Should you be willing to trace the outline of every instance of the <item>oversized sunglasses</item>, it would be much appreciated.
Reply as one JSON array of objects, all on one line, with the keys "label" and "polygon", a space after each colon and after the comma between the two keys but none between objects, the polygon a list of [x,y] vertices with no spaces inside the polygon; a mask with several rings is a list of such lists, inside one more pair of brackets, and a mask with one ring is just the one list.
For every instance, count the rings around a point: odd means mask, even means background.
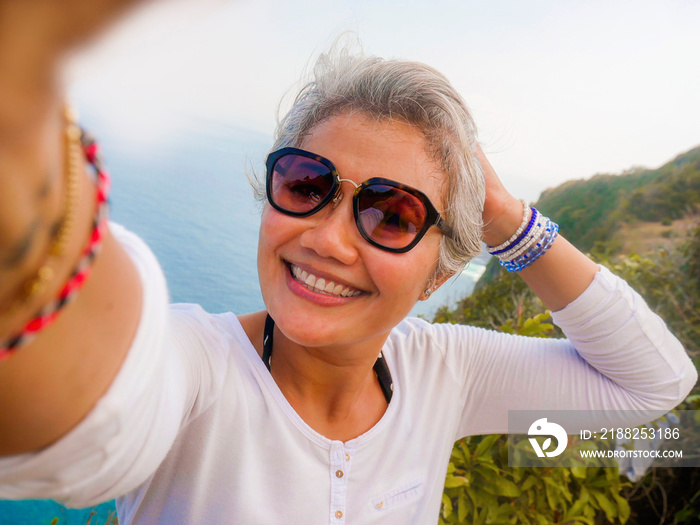
[{"label": "oversized sunglasses", "polygon": [[341,199],[340,187],[342,182],[349,182],[355,186],[353,197],[353,211],[356,224],[362,237],[374,246],[390,252],[403,253],[412,249],[432,226],[436,226],[448,236],[452,235],[452,228],[444,221],[427,196],[418,190],[392,180],[381,178],[371,178],[358,185],[354,181],[342,178],[331,161],[318,155],[301,149],[289,147],[271,153],[267,159],[266,193],[268,201],[273,208],[287,215],[298,217],[307,217],[317,212],[330,202],[336,203]]}]

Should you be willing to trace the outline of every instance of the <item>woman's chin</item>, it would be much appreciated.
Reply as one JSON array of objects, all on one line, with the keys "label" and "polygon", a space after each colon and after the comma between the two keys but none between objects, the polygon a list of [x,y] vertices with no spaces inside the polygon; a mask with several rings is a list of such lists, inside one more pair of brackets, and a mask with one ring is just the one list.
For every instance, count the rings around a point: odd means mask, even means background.
[{"label": "woman's chin", "polygon": [[281,315],[279,323],[276,319],[276,325],[287,339],[298,345],[309,348],[315,348],[337,346],[349,342],[343,338],[338,330],[333,330],[329,325],[329,323],[319,319],[314,320],[306,316],[302,317],[293,315],[289,316]]}]

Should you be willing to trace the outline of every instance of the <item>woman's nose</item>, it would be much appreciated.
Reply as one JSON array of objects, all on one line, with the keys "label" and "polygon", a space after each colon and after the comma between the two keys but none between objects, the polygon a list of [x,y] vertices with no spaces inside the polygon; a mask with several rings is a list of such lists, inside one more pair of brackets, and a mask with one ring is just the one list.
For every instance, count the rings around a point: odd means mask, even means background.
[{"label": "woman's nose", "polygon": [[351,204],[352,199],[347,195],[341,195],[333,202],[329,203],[326,208],[310,218],[312,221],[308,228],[301,234],[300,241],[304,248],[312,249],[322,257],[334,258],[346,265],[351,265],[356,261],[359,255],[357,247],[358,240],[362,240],[355,224]]}]

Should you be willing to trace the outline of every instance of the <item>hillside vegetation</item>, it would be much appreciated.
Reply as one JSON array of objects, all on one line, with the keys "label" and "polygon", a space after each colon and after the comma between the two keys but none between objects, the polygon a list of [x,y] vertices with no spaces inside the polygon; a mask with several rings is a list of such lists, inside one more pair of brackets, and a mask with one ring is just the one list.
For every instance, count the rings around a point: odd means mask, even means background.
[{"label": "hillside vegetation", "polygon": [[583,251],[618,253],[624,245],[622,236],[618,235],[621,224],[633,224],[641,221],[661,223],[670,226],[673,221],[694,214],[700,205],[700,146],[680,155],[656,170],[634,169],[620,175],[598,175],[586,180],[569,181],[557,187],[543,192],[535,207],[559,224],[567,239]]}]

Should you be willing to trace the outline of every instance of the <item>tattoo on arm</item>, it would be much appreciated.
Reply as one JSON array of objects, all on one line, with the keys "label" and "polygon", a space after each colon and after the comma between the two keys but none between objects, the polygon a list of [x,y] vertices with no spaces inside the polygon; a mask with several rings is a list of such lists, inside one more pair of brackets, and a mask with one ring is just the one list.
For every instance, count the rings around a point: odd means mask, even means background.
[{"label": "tattoo on arm", "polygon": [[18,242],[17,242],[8,250],[8,254],[2,259],[2,266],[7,269],[15,267],[20,264],[27,255],[31,247],[38,230],[40,222],[37,217],[31,224],[27,231]]},{"label": "tattoo on arm", "polygon": [[[26,232],[19,241],[9,248],[6,254],[0,257],[0,267],[7,269],[11,269],[21,264],[29,252],[33,243],[35,242],[37,234],[41,226],[41,220],[37,217],[32,222]],[[47,199],[51,194],[54,189],[53,179],[50,172],[47,171],[41,184],[36,193],[36,199],[39,203]],[[50,239],[54,239],[59,233],[63,219],[62,215],[50,224],[48,228]]]}]

